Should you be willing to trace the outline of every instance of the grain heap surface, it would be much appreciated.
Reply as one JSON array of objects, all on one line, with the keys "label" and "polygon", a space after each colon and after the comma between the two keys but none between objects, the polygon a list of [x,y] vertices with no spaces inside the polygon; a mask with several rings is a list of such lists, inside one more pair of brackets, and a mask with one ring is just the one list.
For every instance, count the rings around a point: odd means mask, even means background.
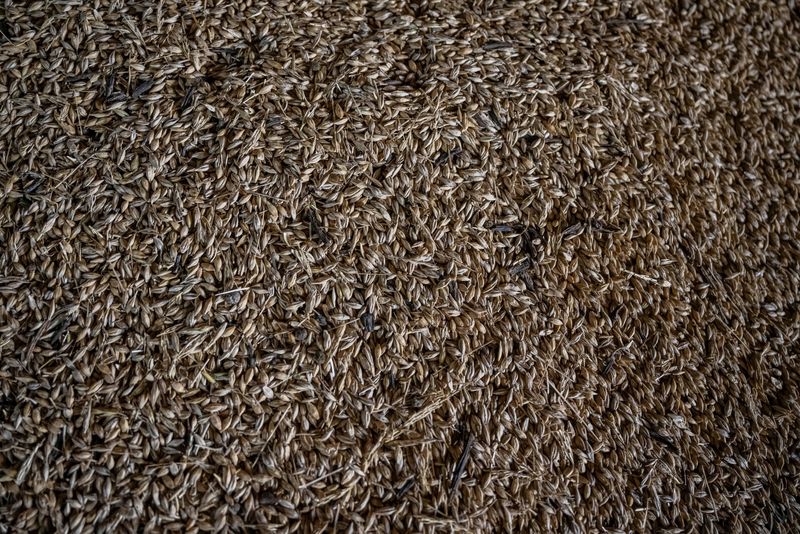
[{"label": "grain heap surface", "polygon": [[792,1],[552,2],[166,0],[152,2],[6,1],[0,20],[0,523],[0,531],[402,531],[789,531],[800,522],[799,275],[800,10]]}]

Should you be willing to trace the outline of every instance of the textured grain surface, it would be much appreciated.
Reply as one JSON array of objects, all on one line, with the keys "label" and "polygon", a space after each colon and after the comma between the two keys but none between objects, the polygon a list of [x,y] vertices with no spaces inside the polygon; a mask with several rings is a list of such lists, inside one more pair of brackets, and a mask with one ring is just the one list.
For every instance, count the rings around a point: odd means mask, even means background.
[{"label": "textured grain surface", "polygon": [[0,17],[0,483],[0,531],[284,530],[295,531],[515,531],[790,530],[800,522],[800,411],[799,398],[800,10],[792,1],[552,2],[359,1],[285,2],[193,0],[127,3],[119,0],[6,2]]}]

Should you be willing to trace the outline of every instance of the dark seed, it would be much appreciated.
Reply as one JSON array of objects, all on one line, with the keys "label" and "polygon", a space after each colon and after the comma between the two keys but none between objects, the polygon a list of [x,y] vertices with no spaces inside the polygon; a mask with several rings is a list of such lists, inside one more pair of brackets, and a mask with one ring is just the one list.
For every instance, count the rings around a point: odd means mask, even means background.
[{"label": "dark seed", "polygon": [[148,91],[154,86],[154,82],[152,80],[148,80],[138,85],[134,90],[132,94],[132,98],[138,98]]},{"label": "dark seed", "polygon": [[68,83],[76,83],[80,82],[85,81],[91,78],[91,74],[89,73],[81,73],[81,74],[67,78]]},{"label": "dark seed", "polygon": [[649,433],[650,437],[659,442],[671,448],[676,448],[673,440],[659,432],[650,430]]},{"label": "dark seed", "polygon": [[32,194],[36,192],[39,188],[45,181],[45,178],[37,173],[29,172],[31,173],[27,173],[27,177],[32,178],[25,186],[23,190],[25,194]]},{"label": "dark seed", "polygon": [[400,499],[403,497],[411,490],[415,483],[415,477],[412,477],[407,480],[396,490],[395,495],[395,499]]},{"label": "dark seed", "polygon": [[564,229],[563,236],[564,238],[575,236],[581,234],[583,230],[584,226],[582,223],[578,223],[572,225],[565,230]]},{"label": "dark seed", "polygon": [[527,258],[521,262],[511,268],[509,271],[512,275],[518,275],[524,272],[530,268],[531,264],[530,260]]},{"label": "dark seed", "polygon": [[115,85],[115,76],[112,72],[106,80],[106,84],[104,89],[104,93],[107,99],[113,94]]},{"label": "dark seed", "polygon": [[329,243],[330,239],[327,233],[321,227],[316,215],[313,210],[308,210],[307,215],[309,223],[311,236],[316,238],[320,243],[325,244]]},{"label": "dark seed", "polygon": [[182,100],[180,108],[180,112],[182,113],[188,109],[192,104],[194,100],[194,86],[189,86],[186,94]]},{"label": "dark seed", "polygon": [[450,488],[451,495],[454,494],[460,484],[461,478],[465,472],[469,457],[474,441],[474,437],[468,433],[466,438],[465,443],[458,461],[453,472]]},{"label": "dark seed", "polygon": [[109,104],[113,104],[127,100],[127,96],[123,93],[119,92],[112,95],[108,98],[107,97],[106,102]]},{"label": "dark seed", "polygon": [[372,332],[374,329],[374,317],[372,313],[366,312],[361,316],[362,326],[366,332]]},{"label": "dark seed", "polygon": [[593,219],[590,224],[592,229],[597,231],[601,233],[609,234],[617,232],[621,229],[614,225],[610,225],[598,220]]},{"label": "dark seed", "polygon": [[433,162],[437,165],[442,165],[449,161],[456,161],[462,152],[460,149],[453,149],[455,150],[446,151],[439,154]]},{"label": "dark seed", "polygon": [[482,47],[487,51],[502,49],[513,48],[513,44],[511,43],[499,41],[490,41]]}]

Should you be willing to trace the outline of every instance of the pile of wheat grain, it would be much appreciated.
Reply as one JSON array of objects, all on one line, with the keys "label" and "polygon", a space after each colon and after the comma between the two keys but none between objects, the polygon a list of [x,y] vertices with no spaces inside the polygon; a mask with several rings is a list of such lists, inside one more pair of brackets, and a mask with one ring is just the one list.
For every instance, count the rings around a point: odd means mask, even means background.
[{"label": "pile of wheat grain", "polygon": [[0,531],[467,531],[789,531],[800,519],[800,229],[800,9],[791,2],[398,1],[123,0],[7,0],[0,14],[0,524]]}]

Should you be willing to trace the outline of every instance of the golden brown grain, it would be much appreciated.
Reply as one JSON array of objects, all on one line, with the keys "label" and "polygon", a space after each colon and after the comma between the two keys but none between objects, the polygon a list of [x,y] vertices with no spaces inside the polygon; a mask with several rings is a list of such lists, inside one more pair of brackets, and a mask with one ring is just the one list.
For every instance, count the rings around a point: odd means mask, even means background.
[{"label": "golden brown grain", "polygon": [[0,17],[0,532],[49,531],[521,532],[536,531],[791,531],[800,521],[800,315],[800,155],[800,9],[792,2],[590,1],[342,1],[165,0],[157,2],[7,1]]}]

